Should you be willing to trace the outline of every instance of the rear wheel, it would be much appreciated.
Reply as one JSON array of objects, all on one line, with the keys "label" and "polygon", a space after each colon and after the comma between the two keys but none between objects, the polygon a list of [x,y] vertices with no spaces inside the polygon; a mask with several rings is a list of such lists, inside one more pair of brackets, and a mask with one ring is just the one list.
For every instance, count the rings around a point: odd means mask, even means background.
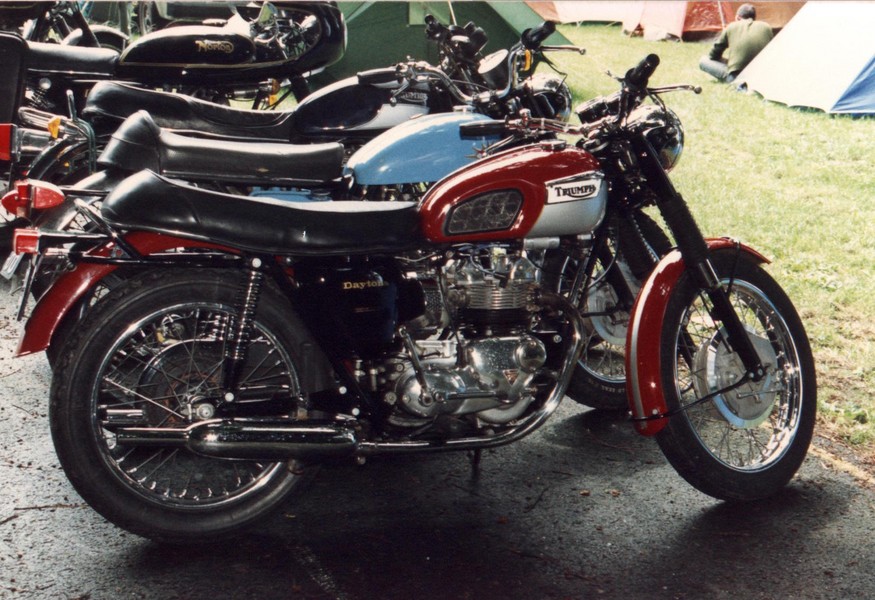
[{"label": "rear wheel", "polygon": [[[725,340],[725,328],[710,315],[710,302],[685,273],[668,302],[660,346],[664,391],[669,411],[681,410],[656,437],[662,451],[679,474],[700,491],[724,500],[752,500],[772,495],[790,480],[804,459],[813,433],[816,409],[816,375],[811,349],[803,326],[790,300],[779,286],[750,256],[721,253],[716,256],[713,263],[768,373],[760,382],[749,381],[729,391],[721,391],[741,380],[745,368]],[[712,398],[696,403],[706,395]]]},{"label": "rear wheel", "polygon": [[215,271],[164,271],[131,278],[90,311],[60,355],[51,391],[50,420],[56,451],[67,476],[83,498],[109,521],[134,533],[160,541],[197,542],[233,533],[261,518],[278,505],[303,480],[303,465],[296,462],[221,460],[199,456],[181,447],[121,444],[117,438],[118,427],[183,428],[202,419],[219,418],[244,409],[247,415],[284,419],[296,413],[289,405],[299,392],[299,350],[301,341],[284,299],[270,287],[263,291],[245,364],[240,377],[240,398],[250,389],[251,402],[223,404],[220,386],[226,331],[235,309],[236,287]]}]

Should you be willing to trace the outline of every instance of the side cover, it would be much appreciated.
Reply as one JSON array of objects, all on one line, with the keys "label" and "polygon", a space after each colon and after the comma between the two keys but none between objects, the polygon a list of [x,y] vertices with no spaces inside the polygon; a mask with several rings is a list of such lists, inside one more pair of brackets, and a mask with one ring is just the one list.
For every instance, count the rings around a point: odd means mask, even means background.
[{"label": "side cover", "polygon": [[[657,265],[642,287],[633,307],[627,334],[626,357],[627,397],[637,431],[643,435],[654,436],[666,426],[668,418],[653,418],[665,414],[668,410],[662,383],[662,369],[660,347],[660,339],[669,299],[686,267],[679,251],[675,250],[665,256]],[[735,250],[738,242],[727,238],[706,240],[710,251]],[[749,254],[762,263],[769,262],[765,257],[751,248],[742,244],[740,250]]]}]

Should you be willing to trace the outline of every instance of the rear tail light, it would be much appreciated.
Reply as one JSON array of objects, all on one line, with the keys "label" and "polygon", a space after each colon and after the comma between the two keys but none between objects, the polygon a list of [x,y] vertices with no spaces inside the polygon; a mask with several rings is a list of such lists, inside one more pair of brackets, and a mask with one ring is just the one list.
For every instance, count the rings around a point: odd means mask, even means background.
[{"label": "rear tail light", "polygon": [[106,243],[111,238],[104,234],[79,231],[66,232],[62,231],[42,230],[32,227],[15,229],[13,235],[13,250],[15,254],[38,254],[43,253],[72,244],[90,244],[94,246]]},{"label": "rear tail light", "polygon": [[15,141],[15,133],[16,127],[14,124],[6,123],[2,123],[0,126],[0,160],[9,161],[13,160],[15,153],[14,145]]},{"label": "rear tail light", "polygon": [[60,205],[65,199],[65,195],[57,186],[43,181],[33,180],[17,181],[13,190],[4,195],[0,203],[6,211],[17,217],[29,218],[33,210],[45,210]]},{"label": "rear tail light", "polygon": [[34,228],[19,228],[14,231],[13,240],[13,251],[17,254],[35,254],[39,252],[39,243],[40,235],[38,230]]}]

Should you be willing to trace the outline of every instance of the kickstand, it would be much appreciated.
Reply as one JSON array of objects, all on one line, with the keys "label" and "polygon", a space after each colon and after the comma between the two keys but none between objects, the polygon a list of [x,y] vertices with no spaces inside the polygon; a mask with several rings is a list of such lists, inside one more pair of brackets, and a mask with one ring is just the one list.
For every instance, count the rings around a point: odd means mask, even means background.
[{"label": "kickstand", "polygon": [[480,472],[480,466],[482,451],[481,449],[477,449],[468,452],[468,457],[470,461],[472,469],[472,479],[478,479]]}]

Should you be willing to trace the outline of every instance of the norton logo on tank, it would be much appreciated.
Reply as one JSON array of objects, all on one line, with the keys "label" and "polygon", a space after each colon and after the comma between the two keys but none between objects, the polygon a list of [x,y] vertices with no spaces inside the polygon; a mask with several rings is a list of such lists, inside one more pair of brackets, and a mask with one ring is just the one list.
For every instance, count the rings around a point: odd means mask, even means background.
[{"label": "norton logo on tank", "polygon": [[591,172],[546,183],[548,195],[546,203],[550,204],[589,199],[597,196],[600,192],[603,179],[601,175],[595,175]]},{"label": "norton logo on tank", "polygon": [[235,48],[234,44],[228,41],[218,40],[196,40],[195,43],[197,52],[219,52],[229,54],[233,53]]}]

